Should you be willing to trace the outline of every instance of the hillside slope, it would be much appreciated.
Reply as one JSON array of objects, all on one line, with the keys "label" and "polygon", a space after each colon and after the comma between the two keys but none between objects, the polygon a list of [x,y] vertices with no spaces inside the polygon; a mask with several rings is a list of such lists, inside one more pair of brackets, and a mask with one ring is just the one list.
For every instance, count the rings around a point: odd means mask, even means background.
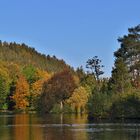
[{"label": "hillside slope", "polygon": [[35,49],[28,46],[24,44],[18,44],[14,42],[15,43],[10,42],[12,43],[4,42],[0,41],[0,60],[8,62],[8,63],[13,62],[17,64],[22,66],[23,65],[30,65],[30,64],[43,70],[47,70],[49,72],[58,72],[66,68],[71,68],[63,61],[65,60],[60,60],[58,59],[54,56],[52,57],[48,55],[47,56],[36,51]]}]

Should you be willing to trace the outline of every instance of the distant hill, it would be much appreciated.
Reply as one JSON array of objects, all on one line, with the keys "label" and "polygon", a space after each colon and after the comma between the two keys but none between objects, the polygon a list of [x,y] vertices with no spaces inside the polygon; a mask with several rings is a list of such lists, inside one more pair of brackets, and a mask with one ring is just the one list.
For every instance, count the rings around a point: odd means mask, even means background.
[{"label": "distant hill", "polygon": [[34,66],[43,70],[45,70],[49,72],[57,72],[61,71],[66,68],[70,68],[70,66],[65,63],[64,60],[60,60],[55,57],[56,56],[50,57],[52,56],[48,55],[47,56],[36,51],[34,48],[30,47],[23,43],[24,44],[19,44],[14,42],[8,43],[9,42],[4,42],[0,41],[0,59],[1,61],[12,62],[22,66],[29,65],[34,65]]}]

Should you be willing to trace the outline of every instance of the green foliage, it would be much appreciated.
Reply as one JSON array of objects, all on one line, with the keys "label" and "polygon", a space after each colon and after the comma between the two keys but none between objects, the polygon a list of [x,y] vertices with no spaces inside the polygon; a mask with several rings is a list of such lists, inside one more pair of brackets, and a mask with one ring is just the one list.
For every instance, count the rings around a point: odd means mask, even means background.
[{"label": "green foliage", "polygon": [[112,76],[109,82],[109,87],[112,93],[124,93],[131,92],[131,86],[130,77],[126,66],[125,63],[124,63],[122,58],[118,58],[117,60],[116,58],[115,65],[115,66],[112,71]]},{"label": "green foliage", "polygon": [[8,95],[9,91],[9,87],[10,81],[7,69],[3,67],[4,68],[0,68],[0,109],[2,109],[4,104],[6,103],[6,99]]},{"label": "green foliage", "polygon": [[[113,54],[116,56],[115,65],[112,71],[112,76],[109,81],[108,86],[109,91],[108,92],[112,94],[111,99],[112,101],[112,105],[110,111],[111,117],[135,118],[140,117],[140,112],[139,108],[140,104],[139,94],[140,80],[140,74],[139,76],[140,70],[140,25],[137,26],[133,28],[128,28],[128,35],[124,35],[124,36],[118,39],[118,40],[121,44],[120,48]],[[135,93],[136,89],[138,89],[137,92],[136,91]]]},{"label": "green foliage", "polygon": [[94,76],[95,75],[90,74],[86,74],[82,80],[81,81],[81,86],[90,88],[91,91],[95,88],[97,83],[96,84],[96,80]]},{"label": "green foliage", "polygon": [[[121,46],[114,54],[116,58],[120,58],[120,57],[124,59],[122,60],[126,63],[130,73],[131,78],[134,82],[135,80],[137,84],[138,83],[140,82],[139,80],[140,74],[139,76],[140,70],[140,25],[137,26],[132,28],[129,28],[128,31],[128,35],[124,35],[124,36],[119,38],[118,41],[120,42]],[[136,86],[137,88],[138,84]]]},{"label": "green foliage", "polygon": [[28,82],[28,83],[32,84],[33,83],[37,80],[38,80],[36,76],[36,72],[37,72],[35,67],[32,65],[28,65],[30,66],[25,66],[22,71]]},{"label": "green foliage", "polygon": [[132,93],[134,94],[129,94],[126,96],[121,96],[115,101],[113,103],[110,111],[111,117],[126,118],[139,118],[140,116],[140,96],[138,92],[138,94],[136,93]]},{"label": "green foliage", "polygon": [[96,90],[94,92],[90,97],[87,105],[89,116],[89,118],[95,118],[93,117],[97,118],[108,117],[109,114],[108,113],[111,106],[111,101],[109,95],[107,93],[103,93],[99,92]]}]

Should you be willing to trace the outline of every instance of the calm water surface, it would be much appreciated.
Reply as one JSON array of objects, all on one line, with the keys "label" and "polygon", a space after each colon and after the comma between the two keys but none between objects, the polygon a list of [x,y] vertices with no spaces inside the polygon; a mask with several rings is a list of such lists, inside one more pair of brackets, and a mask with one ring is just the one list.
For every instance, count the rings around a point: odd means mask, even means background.
[{"label": "calm water surface", "polygon": [[23,114],[12,115],[8,115],[4,114],[6,115],[0,115],[0,140],[140,140],[140,123],[135,121],[133,123],[132,121],[126,122],[113,122],[115,123],[105,121],[88,122],[87,117],[86,115],[49,115],[42,117],[32,114],[33,115]]}]

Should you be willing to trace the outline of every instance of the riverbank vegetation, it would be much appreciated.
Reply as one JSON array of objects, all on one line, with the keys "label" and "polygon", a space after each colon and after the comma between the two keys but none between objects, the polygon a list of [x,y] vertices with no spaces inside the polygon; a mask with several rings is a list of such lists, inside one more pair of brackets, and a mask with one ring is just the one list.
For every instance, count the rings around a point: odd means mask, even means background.
[{"label": "riverbank vegetation", "polygon": [[120,48],[114,53],[115,59],[114,66],[112,70],[112,74],[110,78],[103,78],[103,67],[101,60],[96,56],[88,60],[86,64],[86,71],[82,66],[75,70],[64,62],[64,60],[60,60],[53,56],[53,57],[38,53],[34,48],[31,48],[24,44],[10,43],[4,42],[0,42],[0,110],[25,111],[36,111],[42,113],[88,113],[89,118],[140,118],[140,25],[137,26],[128,29],[128,34],[121,37],[117,40],[120,44]]}]

